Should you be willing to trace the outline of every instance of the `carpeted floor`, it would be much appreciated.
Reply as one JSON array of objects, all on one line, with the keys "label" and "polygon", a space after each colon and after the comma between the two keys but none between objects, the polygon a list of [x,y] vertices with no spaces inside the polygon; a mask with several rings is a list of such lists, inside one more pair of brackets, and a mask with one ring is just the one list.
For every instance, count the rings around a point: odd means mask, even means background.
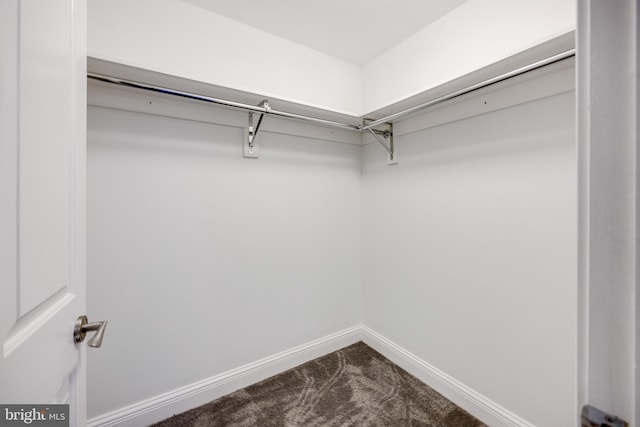
[{"label": "carpeted floor", "polygon": [[154,425],[158,427],[202,427],[206,426],[259,427],[275,426],[300,427],[376,426],[465,427],[479,427],[485,425],[363,343],[360,342],[302,365]]}]

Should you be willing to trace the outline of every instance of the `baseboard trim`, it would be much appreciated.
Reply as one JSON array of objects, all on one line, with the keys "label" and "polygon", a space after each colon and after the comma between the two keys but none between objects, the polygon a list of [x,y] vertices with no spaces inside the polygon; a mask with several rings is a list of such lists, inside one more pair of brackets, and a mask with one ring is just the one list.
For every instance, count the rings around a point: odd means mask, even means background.
[{"label": "baseboard trim", "polygon": [[361,331],[363,341],[372,348],[443,395],[447,398],[485,423],[493,427],[535,427],[535,426],[483,395],[474,390],[432,365],[421,359],[407,350],[366,326],[362,326]]},{"label": "baseboard trim", "polygon": [[349,328],[257,361],[186,386],[90,419],[87,424],[90,427],[133,427],[146,426],[203,404],[292,368],[301,364],[350,345],[362,340],[362,325],[357,325]]},{"label": "baseboard trim", "polygon": [[352,327],[229,371],[93,418],[88,421],[88,427],[135,427],[146,426],[201,405],[294,367],[357,342],[362,341],[485,423],[493,427],[536,427],[530,423],[425,361],[365,325],[357,325]]}]

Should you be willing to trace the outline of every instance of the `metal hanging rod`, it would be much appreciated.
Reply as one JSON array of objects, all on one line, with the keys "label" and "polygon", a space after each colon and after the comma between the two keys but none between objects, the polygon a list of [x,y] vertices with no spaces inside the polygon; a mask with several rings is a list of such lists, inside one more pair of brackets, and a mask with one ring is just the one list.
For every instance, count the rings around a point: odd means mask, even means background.
[{"label": "metal hanging rod", "polygon": [[292,113],[288,112],[275,110],[268,107],[251,105],[223,99],[206,96],[153,85],[112,77],[88,72],[87,77],[95,80],[139,89],[187,98],[240,109],[283,117],[291,119],[313,122],[319,124],[353,130],[360,130],[361,126]]},{"label": "metal hanging rod", "polygon": [[362,130],[366,130],[382,124],[390,122],[401,117],[429,107],[466,94],[525,73],[569,58],[575,56],[575,49],[566,51],[517,69],[486,80],[432,100],[423,103],[365,124],[359,128]]},{"label": "metal hanging rod", "polygon": [[187,98],[250,111],[273,115],[297,120],[308,121],[329,126],[361,131],[365,131],[390,122],[401,117],[463,95],[537,69],[575,56],[575,49],[571,49],[517,69],[483,81],[440,97],[409,108],[382,118],[357,125],[329,120],[277,110],[272,109],[268,107],[251,105],[223,99],[206,96],[148,84],[92,73],[87,74],[88,78],[100,81],[129,87]]}]

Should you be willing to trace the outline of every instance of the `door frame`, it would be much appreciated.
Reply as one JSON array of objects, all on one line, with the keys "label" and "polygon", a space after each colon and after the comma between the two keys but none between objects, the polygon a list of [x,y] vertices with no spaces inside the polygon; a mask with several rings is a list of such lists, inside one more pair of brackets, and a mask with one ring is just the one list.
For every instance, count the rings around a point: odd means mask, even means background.
[{"label": "door frame", "polygon": [[638,182],[638,66],[638,22],[639,6],[635,0],[579,0],[577,4],[577,111],[579,180],[579,264],[578,399],[579,409],[587,404],[628,421],[632,425],[640,425],[639,375],[635,368],[639,361],[638,334],[640,330],[638,293],[638,201],[640,197]]}]

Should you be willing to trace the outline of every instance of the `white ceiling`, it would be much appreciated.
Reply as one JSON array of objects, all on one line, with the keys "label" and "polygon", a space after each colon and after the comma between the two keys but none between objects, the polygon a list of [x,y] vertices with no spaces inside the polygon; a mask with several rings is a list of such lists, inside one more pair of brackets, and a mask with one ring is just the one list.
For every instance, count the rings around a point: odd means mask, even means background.
[{"label": "white ceiling", "polygon": [[182,0],[245,24],[342,59],[355,64],[362,65],[464,3],[467,0],[271,0]]}]

